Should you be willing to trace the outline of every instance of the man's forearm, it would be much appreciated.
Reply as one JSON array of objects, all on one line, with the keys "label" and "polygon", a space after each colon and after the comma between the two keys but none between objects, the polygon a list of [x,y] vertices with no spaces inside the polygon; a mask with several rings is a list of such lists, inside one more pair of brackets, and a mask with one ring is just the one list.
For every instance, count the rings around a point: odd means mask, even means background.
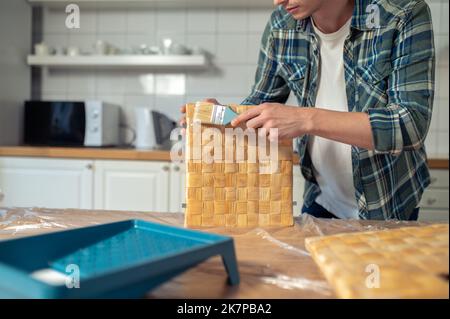
[{"label": "man's forearm", "polygon": [[286,139],[295,138],[307,134],[320,136],[329,139],[356,146],[362,148],[373,150],[374,146],[371,125],[369,120],[369,116],[365,113],[341,112],[330,111],[317,108],[305,108],[294,106],[289,106],[277,103],[263,103],[259,107],[253,108],[241,114],[230,123],[234,126],[238,126],[242,123],[246,123],[246,127],[255,129],[262,128],[269,129],[274,128],[278,129],[277,138]]},{"label": "man's forearm", "polygon": [[325,110],[316,108],[307,109],[311,112],[310,117],[311,121],[310,125],[309,134],[318,136],[351,145],[370,150],[374,149],[373,137],[368,114],[360,112],[340,112]]}]

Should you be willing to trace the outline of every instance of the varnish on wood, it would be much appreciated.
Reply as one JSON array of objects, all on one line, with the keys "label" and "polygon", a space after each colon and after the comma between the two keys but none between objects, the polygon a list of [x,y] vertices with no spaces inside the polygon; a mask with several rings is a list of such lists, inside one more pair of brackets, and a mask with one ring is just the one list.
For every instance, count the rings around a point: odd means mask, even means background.
[{"label": "varnish on wood", "polygon": [[[185,225],[189,227],[212,226],[243,227],[270,226],[293,226],[293,201],[292,194],[293,177],[292,173],[293,157],[292,140],[270,143],[266,136],[261,134],[261,130],[254,131],[243,128],[234,129],[230,126],[201,124],[194,120],[194,114],[195,104],[187,104],[186,109],[187,128],[186,133],[186,202]],[[231,110],[239,114],[255,106],[230,105]]]}]

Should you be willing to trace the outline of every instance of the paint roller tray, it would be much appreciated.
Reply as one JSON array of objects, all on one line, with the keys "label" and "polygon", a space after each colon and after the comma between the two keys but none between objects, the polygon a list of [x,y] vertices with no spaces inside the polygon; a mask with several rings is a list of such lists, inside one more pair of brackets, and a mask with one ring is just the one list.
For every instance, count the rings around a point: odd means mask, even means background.
[{"label": "paint roller tray", "polygon": [[4,241],[0,241],[0,297],[5,298],[104,298],[143,297],[146,292],[212,256],[221,255],[228,277],[228,283],[235,286],[240,282],[235,254],[233,239],[229,237],[137,220],[119,222]]}]

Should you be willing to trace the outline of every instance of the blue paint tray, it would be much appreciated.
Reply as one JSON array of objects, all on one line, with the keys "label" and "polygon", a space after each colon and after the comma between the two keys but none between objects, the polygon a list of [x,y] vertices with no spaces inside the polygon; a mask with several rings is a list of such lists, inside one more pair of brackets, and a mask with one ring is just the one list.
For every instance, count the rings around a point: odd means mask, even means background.
[{"label": "blue paint tray", "polygon": [[228,237],[138,220],[120,222],[3,241],[0,241],[0,298],[132,298],[143,297],[145,293],[175,276],[213,256],[221,255],[228,277],[229,285],[239,285],[239,276],[234,248],[233,239]]}]

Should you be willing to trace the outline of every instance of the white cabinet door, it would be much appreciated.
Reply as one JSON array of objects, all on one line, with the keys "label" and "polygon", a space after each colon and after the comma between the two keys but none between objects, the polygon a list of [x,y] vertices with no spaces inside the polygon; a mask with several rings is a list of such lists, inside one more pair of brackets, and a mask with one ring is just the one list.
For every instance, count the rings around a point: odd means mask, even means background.
[{"label": "white cabinet door", "polygon": [[301,210],[303,205],[303,198],[304,186],[305,182],[298,165],[294,165],[293,170],[293,200],[295,205],[293,207],[294,212],[294,216],[297,216],[301,214]]},{"label": "white cabinet door", "polygon": [[1,157],[0,162],[0,206],[7,206],[30,207],[34,206],[52,208],[71,208],[92,209],[92,182],[93,178],[92,167],[92,161],[86,160],[52,159],[40,158]]},{"label": "white cabinet door", "polygon": [[425,190],[420,205],[419,221],[449,221],[449,170],[444,170],[436,169],[430,171],[431,181],[429,188]]},{"label": "white cabinet door", "polygon": [[169,185],[170,163],[166,162],[123,161],[106,160],[104,161],[95,161],[94,176],[94,209],[137,211],[169,212]]},{"label": "white cabinet door", "polygon": [[430,170],[430,183],[429,188],[437,188],[444,189],[448,190],[449,186],[449,171],[446,169],[434,169]]},{"label": "white cabinet door", "polygon": [[449,220],[449,211],[447,210],[437,210],[433,209],[421,208],[419,214],[419,221],[438,222],[448,222]]},{"label": "white cabinet door", "polygon": [[447,189],[434,189],[430,188],[430,189],[425,190],[421,200],[420,207],[424,208],[439,209],[444,209],[444,210],[449,208],[449,190]]},{"label": "white cabinet door", "polygon": [[171,166],[170,179],[170,183],[169,188],[170,186],[169,199],[169,211],[175,213],[180,212],[184,212],[184,208],[182,206],[185,201],[185,175],[186,171],[185,168],[185,164],[178,164],[172,163]]}]

